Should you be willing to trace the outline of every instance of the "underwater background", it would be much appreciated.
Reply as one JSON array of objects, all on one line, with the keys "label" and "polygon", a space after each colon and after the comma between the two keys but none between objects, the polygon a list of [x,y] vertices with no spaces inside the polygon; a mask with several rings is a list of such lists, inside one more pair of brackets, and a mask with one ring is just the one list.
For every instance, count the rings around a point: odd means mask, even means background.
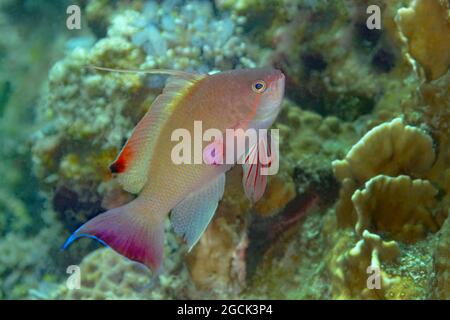
[{"label": "underwater background", "polygon": [[[228,0],[194,1],[94,0],[90,1],[0,0],[0,8],[0,258],[0,299],[168,299],[223,298],[314,299],[450,299],[450,222],[448,218],[450,199],[450,6],[448,0]],[[274,126],[280,129],[280,172],[270,177],[265,196],[253,206],[245,197],[241,183],[241,169],[237,166],[228,173],[225,195],[208,229],[190,254],[168,224],[162,272],[151,286],[151,272],[89,239],[78,240],[67,252],[60,249],[65,240],[81,224],[103,211],[112,202],[117,206],[132,199],[113,181],[108,168],[151,102],[162,91],[163,79],[135,74],[102,73],[87,69],[85,65],[139,69],[159,68],[203,72],[270,66],[281,69],[287,78],[283,109]],[[66,8],[75,3],[81,8],[81,29],[68,30]],[[368,29],[366,24],[370,4],[381,8],[381,29]],[[368,288],[369,267],[380,269],[380,289]],[[74,266],[79,266],[81,286],[77,290],[67,284]]]}]

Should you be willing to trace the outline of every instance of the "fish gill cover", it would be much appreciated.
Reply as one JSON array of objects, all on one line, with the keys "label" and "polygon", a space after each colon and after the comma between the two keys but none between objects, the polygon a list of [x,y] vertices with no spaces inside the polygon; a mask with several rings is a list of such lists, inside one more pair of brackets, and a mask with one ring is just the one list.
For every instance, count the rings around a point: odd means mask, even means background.
[{"label": "fish gill cover", "polygon": [[[363,299],[449,299],[449,276],[450,132],[450,28],[448,0],[362,0],[312,1],[308,0],[114,1],[100,0],[80,1],[81,29],[66,28],[68,1],[3,1],[0,5],[0,145],[2,181],[0,188],[0,299],[149,299],[192,298]],[[130,202],[136,196],[125,192],[107,169],[163,87],[165,78],[134,73],[98,72],[87,65],[121,69],[167,69],[203,73],[268,66],[281,70],[286,78],[285,96],[280,114],[272,127],[280,130],[280,166],[278,174],[269,177],[264,197],[252,205],[242,189],[242,169],[238,165],[228,172],[224,195],[210,224],[191,252],[167,221],[163,265],[153,283],[151,271],[87,239],[74,243],[69,251],[59,250],[66,238],[82,224],[110,208]],[[368,29],[369,5],[380,9],[380,28]],[[75,269],[80,272],[80,289],[68,282]]]}]

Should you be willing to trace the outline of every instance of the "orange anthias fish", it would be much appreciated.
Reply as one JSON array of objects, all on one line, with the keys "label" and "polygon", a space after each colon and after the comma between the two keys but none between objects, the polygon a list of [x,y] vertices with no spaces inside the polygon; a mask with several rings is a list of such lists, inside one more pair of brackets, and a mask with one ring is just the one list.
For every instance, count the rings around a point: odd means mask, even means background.
[{"label": "orange anthias fish", "polygon": [[[139,195],[134,200],[120,207],[109,210],[93,218],[73,233],[65,243],[64,249],[79,237],[89,237],[94,238],[130,259],[144,264],[154,271],[159,270],[163,256],[164,234],[164,221],[169,214],[174,231],[185,239],[190,249],[195,245],[210,222],[224,193],[225,173],[233,164],[202,163],[198,164],[175,164],[171,158],[173,143],[171,136],[175,129],[184,128],[193,133],[195,121],[201,121],[204,128],[216,128],[223,132],[227,129],[268,129],[275,120],[280,110],[284,92],[285,77],[279,70],[268,68],[235,70],[209,75],[167,70],[152,70],[144,72],[152,74],[162,73],[170,75],[162,94],[157,97],[146,114],[137,125],[128,141],[110,168],[123,188],[127,191]],[[255,147],[251,146],[245,154],[235,156],[244,159],[243,183],[246,194],[254,201],[258,200],[264,192],[266,181],[259,173],[260,167],[257,161],[249,163],[249,159],[255,159]],[[130,70],[117,70],[94,67],[99,70],[125,72],[143,72]],[[205,142],[203,148],[223,142],[215,141],[209,144]]]}]

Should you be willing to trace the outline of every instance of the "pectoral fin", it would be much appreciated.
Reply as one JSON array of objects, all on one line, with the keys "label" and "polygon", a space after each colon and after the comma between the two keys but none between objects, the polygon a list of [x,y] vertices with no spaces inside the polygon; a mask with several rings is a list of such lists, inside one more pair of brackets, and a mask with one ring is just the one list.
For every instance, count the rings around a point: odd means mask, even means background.
[{"label": "pectoral fin", "polygon": [[225,174],[221,174],[218,178],[211,182],[199,191],[192,194],[183,200],[172,210],[171,217],[171,222],[175,232],[185,239],[190,251],[197,242],[209,224],[218,206],[218,202],[222,197],[224,192],[225,178]]},{"label": "pectoral fin", "polygon": [[[267,175],[273,174],[272,171],[274,164],[277,164],[278,158],[278,142],[275,137],[271,137],[271,143],[267,143],[269,142],[266,134],[259,136],[258,143],[250,147],[248,152],[244,155],[243,168],[243,185],[246,196],[253,202],[258,201],[263,195],[265,191],[267,183]],[[278,170],[277,166],[276,170]]]}]

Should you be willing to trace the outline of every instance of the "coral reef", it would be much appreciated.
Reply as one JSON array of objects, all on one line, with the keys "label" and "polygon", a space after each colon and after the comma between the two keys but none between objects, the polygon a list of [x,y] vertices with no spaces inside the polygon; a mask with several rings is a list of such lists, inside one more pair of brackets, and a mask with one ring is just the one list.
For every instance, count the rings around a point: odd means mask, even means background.
[{"label": "coral reef", "polygon": [[[3,1],[0,5],[0,29],[6,30],[0,40],[0,132],[1,140],[0,147],[2,178],[2,183],[0,187],[0,236],[6,235],[7,231],[20,232],[27,231],[37,232],[40,220],[38,215],[30,214],[35,206],[40,206],[42,202],[37,191],[36,178],[32,175],[30,150],[28,144],[29,135],[34,131],[34,111],[40,92],[41,84],[45,83],[48,69],[63,46],[64,35],[55,30],[47,24],[41,24],[39,20],[44,19],[50,15],[58,16],[56,8],[46,1],[39,5],[29,1],[18,3],[11,1]],[[54,35],[54,40],[50,43],[45,43],[49,34]],[[27,14],[34,18],[27,19]],[[11,13],[18,14],[12,18]]]},{"label": "coral reef", "polygon": [[7,232],[7,230],[24,230],[30,226],[32,222],[32,217],[30,216],[25,204],[22,200],[16,197],[3,188],[1,188],[0,191],[0,234],[5,235]]},{"label": "coral reef", "polygon": [[447,219],[442,228],[440,232],[438,241],[436,245],[436,249],[434,257],[434,263],[436,275],[434,286],[434,289],[431,296],[434,299],[443,299],[447,300],[450,299],[450,254],[449,250],[450,242],[450,219]]},{"label": "coral reef", "polygon": [[[361,236],[364,232],[373,228],[377,233],[381,233],[387,238],[408,242],[425,237],[428,231],[436,232],[438,228],[437,224],[431,210],[436,207],[436,201],[435,197],[438,191],[432,185],[429,181],[418,179],[412,180],[407,176],[400,176],[393,178],[387,176],[379,175],[369,180],[365,185],[364,190],[358,190],[353,194],[352,199],[357,215],[357,220],[355,228],[357,234]],[[406,202],[405,199],[411,199]]]},{"label": "coral reef", "polygon": [[[286,235],[272,244],[272,248],[266,252],[253,279],[244,292],[250,297],[263,297],[301,299],[307,298],[354,299],[424,299],[433,295],[443,297],[447,274],[448,250],[444,249],[448,240],[444,234],[445,226],[438,232],[447,215],[447,207],[440,196],[434,182],[428,181],[429,173],[435,170],[436,155],[431,137],[424,131],[406,124],[400,119],[395,119],[372,129],[354,145],[343,160],[332,162],[338,180],[343,182],[339,200],[336,206],[326,211],[324,215],[318,214],[322,209],[311,213],[304,218],[291,236]],[[373,272],[379,272],[379,288],[369,286]],[[438,243],[436,250],[431,249]]]},{"label": "coral reef", "polygon": [[[277,1],[279,17],[275,18],[271,28],[258,30],[272,39],[272,46],[276,47],[270,59],[276,65],[283,70],[287,77],[286,90],[287,96],[305,108],[313,110],[322,115],[333,115],[345,120],[353,120],[364,114],[372,114],[374,122],[385,121],[400,113],[402,109],[415,104],[413,98],[419,81],[415,78],[407,59],[403,57],[400,38],[397,31],[394,18],[403,1],[303,1]],[[381,9],[382,25],[380,30],[369,30],[366,26],[366,8],[370,5],[378,5]]]},{"label": "coral reef", "polygon": [[408,50],[411,58],[419,63],[424,69],[427,80],[434,80],[444,75],[448,70],[450,66],[450,31],[449,2],[445,0],[414,0],[410,8],[403,8],[398,11],[397,18],[400,29],[408,44]]},{"label": "coral reef", "polygon": [[[0,299],[21,299],[29,297],[31,289],[39,287],[43,281],[47,286],[52,287],[50,291],[53,291],[53,286],[57,286],[62,272],[56,266],[57,254],[59,247],[55,245],[55,241],[63,241],[62,226],[54,219],[54,215],[49,211],[42,214],[46,221],[40,231],[35,235],[26,234],[11,231],[0,239],[0,277],[2,280],[0,284]],[[68,264],[72,258],[66,256]]]},{"label": "coral reef", "polygon": [[[335,280],[333,297],[342,298],[401,299],[424,298],[430,295],[428,287],[436,268],[431,265],[433,251],[422,249],[429,247],[440,235],[435,233],[441,228],[442,220],[448,213],[444,203],[439,205],[438,189],[429,181],[424,179],[412,179],[411,177],[426,178],[433,169],[436,157],[433,147],[433,141],[424,131],[404,124],[401,119],[394,119],[372,129],[350,150],[345,159],[333,162],[335,174],[342,184],[339,201],[336,206],[336,215],[338,230],[337,243],[331,251],[330,258],[330,272]],[[368,278],[365,268],[375,264],[381,269],[381,290],[368,290],[365,282]],[[359,257],[363,247],[366,251],[366,261]],[[356,242],[354,249],[347,248],[350,242]],[[423,265],[417,264],[417,259],[422,261]],[[361,267],[348,267],[355,264]]]},{"label": "coral reef", "polygon": [[[365,299],[449,299],[450,129],[449,6],[446,0],[274,0],[154,1],[104,0],[80,1],[83,11],[83,31],[70,31],[40,23],[50,15],[63,15],[65,3],[4,0],[0,5],[0,27],[10,30],[0,40],[0,147],[2,179],[0,194],[0,298],[65,299],[178,299],[182,298]],[[183,244],[167,225],[164,265],[156,278],[148,270],[88,240],[79,240],[69,252],[58,251],[66,236],[86,220],[105,210],[133,199],[112,180],[108,168],[136,124],[164,85],[164,77],[102,72],[91,69],[89,65],[138,69],[161,68],[205,72],[270,65],[280,68],[286,75],[286,98],[274,128],[280,129],[280,173],[269,178],[266,193],[260,201],[251,205],[242,191],[242,169],[237,166],[228,173],[225,194],[211,223],[192,252],[187,253]],[[382,30],[366,29],[367,5],[377,5],[381,8]],[[66,267],[75,264],[81,267],[81,289],[70,290],[66,285]],[[23,13],[34,17],[28,23]],[[36,98],[44,83],[41,99]]]},{"label": "coral reef", "polygon": [[386,293],[390,290],[392,286],[399,282],[400,278],[392,278],[382,270],[380,277],[380,290],[374,290],[368,285],[369,281],[368,276],[374,268],[382,269],[381,261],[395,261],[400,254],[400,247],[393,241],[388,242],[384,241],[377,235],[365,230],[362,235],[361,239],[349,250],[340,251],[341,245],[335,246],[336,254],[331,254],[331,259],[329,268],[333,278],[332,294],[333,298],[340,299],[346,299],[358,297],[371,299],[378,298],[386,298]]},{"label": "coral reef", "polygon": [[[242,172],[239,168],[235,168],[228,174],[224,197],[217,211],[213,220],[210,224],[199,242],[194,248],[191,253],[186,256],[187,264],[192,280],[199,289],[212,294],[218,297],[223,296],[235,296],[242,288],[245,284],[245,260],[240,260],[239,253],[239,246],[245,245],[247,240],[248,212],[250,208],[250,203],[239,190],[242,186],[241,178]],[[244,276],[239,275],[244,271]],[[215,263],[220,259],[221,263]]]},{"label": "coral reef", "polygon": [[167,231],[168,237],[164,254],[169,257],[164,262],[160,274],[156,277],[151,275],[150,271],[142,265],[131,261],[121,256],[108,248],[97,249],[85,257],[80,265],[80,288],[69,288],[64,284],[55,290],[58,299],[64,299],[164,299],[192,298],[198,295],[186,269],[183,265],[178,241],[173,234]]},{"label": "coral reef", "polygon": [[60,282],[60,273],[53,258],[59,250],[58,242],[63,241],[61,236],[62,228],[51,216],[50,211],[43,201],[38,185],[37,179],[33,174],[29,136],[35,131],[35,112],[42,86],[46,82],[48,69],[55,60],[61,56],[67,36],[66,29],[47,22],[51,19],[57,20],[65,14],[66,0],[55,3],[51,1],[13,1],[5,0],[0,3],[0,27],[2,34],[0,41],[0,154],[1,158],[0,167],[2,173],[0,194],[0,299],[22,299],[28,297],[29,291],[45,282],[48,287]]},{"label": "coral reef", "polygon": [[430,170],[435,160],[435,154],[432,140],[423,130],[405,125],[401,119],[397,118],[387,123],[382,124],[372,129],[356,144],[351,149],[344,160],[337,160],[333,162],[333,168],[336,176],[342,184],[340,195],[336,210],[339,222],[344,226],[353,226],[356,221],[356,212],[353,208],[351,198],[357,188],[361,187],[365,182],[378,175],[397,176],[401,174],[406,174],[416,177]]}]

